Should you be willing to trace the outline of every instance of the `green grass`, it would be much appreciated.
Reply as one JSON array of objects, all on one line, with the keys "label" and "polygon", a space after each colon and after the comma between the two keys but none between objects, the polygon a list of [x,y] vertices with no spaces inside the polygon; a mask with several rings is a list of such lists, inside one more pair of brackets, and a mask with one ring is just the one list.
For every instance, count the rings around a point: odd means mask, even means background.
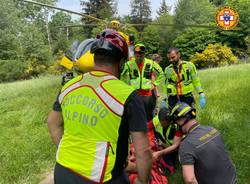
[{"label": "green grass", "polygon": [[[249,140],[250,132],[250,100],[249,96],[250,92],[250,64],[246,64],[244,65],[239,65],[199,71],[199,75],[203,86],[204,87],[207,100],[207,105],[205,109],[198,109],[198,119],[201,123],[201,124],[214,126],[216,128],[221,132],[232,159],[236,167],[237,170],[238,184],[250,184],[250,138]],[[182,184],[181,172],[179,169],[176,175],[169,178],[170,183],[178,184]]]},{"label": "green grass", "polygon": [[[47,115],[50,110],[60,88],[60,79],[53,76],[49,76],[31,80],[4,84],[0,84],[0,180],[0,184],[22,184],[27,183],[36,184],[41,180],[42,174],[52,169],[55,161],[55,148],[50,139],[48,132],[46,121]],[[201,123],[216,127],[222,134],[232,159],[236,166],[239,184],[250,184],[250,140],[248,137],[250,134],[250,102],[249,98],[250,88],[250,63],[244,65],[240,65],[200,71],[199,73],[203,87],[204,87],[207,99],[207,105],[205,109],[198,109],[198,118]],[[180,168],[175,175],[169,178],[169,184],[183,184]]]},{"label": "green grass", "polygon": [[30,80],[4,84],[0,84],[0,162],[0,184],[12,184],[16,183],[20,184],[29,183],[38,183],[41,178],[41,174],[52,168],[53,166],[55,152],[55,148],[51,142],[48,132],[46,121],[48,112],[50,111],[53,103],[60,88],[60,80],[53,76]]}]

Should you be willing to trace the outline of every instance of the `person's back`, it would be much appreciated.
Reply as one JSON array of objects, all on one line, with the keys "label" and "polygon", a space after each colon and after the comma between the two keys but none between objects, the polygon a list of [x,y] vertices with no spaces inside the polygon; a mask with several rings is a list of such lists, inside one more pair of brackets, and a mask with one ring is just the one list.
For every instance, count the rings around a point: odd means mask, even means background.
[{"label": "person's back", "polygon": [[127,45],[123,37],[119,33],[108,29],[101,32],[100,37],[92,44],[91,51],[94,55],[94,61],[95,65],[93,71],[77,77],[65,84],[60,93],[48,118],[48,125],[52,140],[58,147],[54,172],[54,181],[59,184],[78,183],[80,184],[97,183],[128,184],[129,182],[124,170],[128,151],[128,139],[130,133],[134,144],[137,158],[139,175],[137,183],[141,183],[146,184],[149,179],[149,174],[151,166],[151,153],[148,147],[146,120],[145,110],[143,104],[138,95],[133,88],[118,80],[120,73],[121,67],[128,53]]},{"label": "person's back", "polygon": [[[83,176],[87,176],[92,180],[96,182],[111,180],[111,172],[115,164],[118,136],[118,130],[120,126],[121,118],[123,111],[123,105],[128,97],[133,91],[132,87],[129,86],[120,81],[115,77],[104,72],[94,71],[75,78],[64,87],[60,96],[58,97],[62,107],[62,112],[64,117],[64,134],[57,152],[57,162],[63,166],[70,169]],[[101,173],[105,170],[105,177],[101,178]],[[99,155],[101,160],[95,155]],[[108,161],[104,160],[105,156]],[[97,150],[103,150],[100,152]]]},{"label": "person's back", "polygon": [[179,151],[180,157],[180,161],[182,165],[190,165],[188,164],[194,165],[194,169],[196,178],[198,183],[205,184],[232,184],[236,183],[236,172],[231,160],[226,150],[224,143],[220,134],[216,129],[207,126],[203,126],[198,124],[198,125],[192,127],[186,137],[181,143]]}]

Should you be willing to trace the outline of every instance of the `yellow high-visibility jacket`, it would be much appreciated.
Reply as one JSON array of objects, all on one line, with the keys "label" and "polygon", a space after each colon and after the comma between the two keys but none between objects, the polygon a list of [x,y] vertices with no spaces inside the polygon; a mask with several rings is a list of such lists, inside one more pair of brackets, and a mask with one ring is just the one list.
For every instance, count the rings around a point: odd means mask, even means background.
[{"label": "yellow high-visibility jacket", "polygon": [[179,65],[178,65],[175,70],[174,67],[171,63],[167,68],[166,66],[164,73],[166,78],[165,83],[167,90],[166,88],[166,93],[173,96],[178,95],[184,95],[193,92],[195,88],[196,90],[199,94],[203,92],[203,90],[201,86],[200,79],[199,79],[195,65],[193,63],[185,61],[181,61]]},{"label": "yellow high-visibility jacket", "polygon": [[158,116],[157,116],[153,118],[153,124],[155,128],[155,130],[161,137],[163,139],[170,145],[174,144],[173,143],[175,133],[178,129],[178,128],[177,124],[170,124],[167,129],[164,135],[162,124],[161,126],[161,124],[159,120]]},{"label": "yellow high-visibility jacket", "polygon": [[[151,60],[146,58],[144,60],[144,64],[142,70],[142,72],[140,72],[139,68],[134,58],[133,59],[127,62],[126,63],[123,70],[121,74],[121,80],[122,80],[132,86],[136,89],[138,89],[149,90],[153,88],[153,84],[154,86],[158,86],[162,81],[164,77],[164,74],[161,67],[158,64]],[[153,74],[155,75],[155,79],[153,79]]]},{"label": "yellow high-visibility jacket", "polygon": [[59,97],[59,102],[61,105],[64,124],[64,133],[57,150],[56,160],[59,164],[92,181],[98,183],[106,182],[112,178],[111,172],[114,167],[116,156],[116,152],[118,137],[118,129],[119,129],[124,109],[124,104],[129,95],[133,92],[134,89],[115,77],[105,72],[98,71],[94,71],[76,77],[67,83],[63,88]]}]

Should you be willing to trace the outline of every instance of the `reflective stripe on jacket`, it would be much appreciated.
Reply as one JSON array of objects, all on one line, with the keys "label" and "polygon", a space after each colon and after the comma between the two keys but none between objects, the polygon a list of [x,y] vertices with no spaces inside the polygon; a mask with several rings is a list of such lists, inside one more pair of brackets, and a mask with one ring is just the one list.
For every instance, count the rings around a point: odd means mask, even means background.
[{"label": "reflective stripe on jacket", "polygon": [[[163,78],[164,78],[164,74],[161,67],[156,63],[153,61],[149,59],[144,58],[144,63],[141,73],[138,66],[134,58],[133,59],[127,62],[126,63],[124,67],[123,71],[121,74],[121,80],[125,81],[127,83],[132,86],[136,89],[139,89],[148,90],[152,89],[153,85],[157,86],[161,83]],[[153,74],[157,75],[156,76],[155,80],[153,82]]]},{"label": "reflective stripe on jacket", "polygon": [[61,105],[64,122],[64,133],[58,148],[56,159],[58,163],[65,167],[94,182],[101,183],[110,180],[112,177],[111,172],[114,166],[116,158],[116,152],[118,136],[118,131],[123,113],[125,101],[134,89],[120,81],[115,77],[104,72],[98,71],[94,71],[77,77],[66,84],[63,88],[59,97],[59,101]]},{"label": "reflective stripe on jacket", "polygon": [[202,93],[203,91],[197,72],[195,65],[191,62],[181,61],[181,62],[176,68],[171,64],[165,69],[164,73],[166,77],[166,80],[165,80],[167,88],[166,91],[168,95],[184,95],[193,92],[194,88],[195,88],[198,93]]}]

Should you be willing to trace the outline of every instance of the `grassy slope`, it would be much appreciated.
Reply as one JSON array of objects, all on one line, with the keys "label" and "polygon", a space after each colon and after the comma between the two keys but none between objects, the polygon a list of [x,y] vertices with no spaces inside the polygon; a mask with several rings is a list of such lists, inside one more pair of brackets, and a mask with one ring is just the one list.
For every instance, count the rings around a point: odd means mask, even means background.
[{"label": "grassy slope", "polygon": [[[250,184],[250,141],[249,137],[250,133],[250,101],[249,97],[250,87],[250,64],[246,65],[242,65],[227,67],[213,69],[201,71],[199,73],[207,98],[207,107],[203,110],[198,109],[198,118],[201,123],[211,125],[217,128],[222,134],[232,159],[236,166],[239,184]],[[177,176],[170,178],[171,183],[180,184],[182,183],[178,176],[181,176],[180,171]]]},{"label": "grassy slope", "polygon": [[52,168],[52,165],[54,160],[55,150],[50,140],[48,133],[46,121],[47,115],[51,108],[53,102],[60,87],[60,81],[54,77],[50,76],[31,80],[5,84],[0,84],[0,163],[0,183],[9,184],[18,183],[38,183],[40,174],[48,170],[48,167]]},{"label": "grassy slope", "polygon": [[[46,118],[53,102],[60,87],[58,78],[51,80],[51,77],[41,77],[43,78],[19,82],[0,85],[0,183],[38,183],[42,173],[53,167],[55,149],[50,140],[47,129],[46,122]],[[200,71],[201,80],[205,90],[208,102],[205,110],[198,109],[199,116],[198,118],[202,123],[211,125],[219,129],[222,133],[233,160],[237,168],[239,184],[246,184],[250,183],[250,140],[248,136],[250,132],[250,122],[249,118],[250,110],[250,101],[248,97],[250,90],[250,65],[244,65]],[[180,172],[177,172],[174,176],[169,179],[170,183],[178,184],[182,183]]]}]

